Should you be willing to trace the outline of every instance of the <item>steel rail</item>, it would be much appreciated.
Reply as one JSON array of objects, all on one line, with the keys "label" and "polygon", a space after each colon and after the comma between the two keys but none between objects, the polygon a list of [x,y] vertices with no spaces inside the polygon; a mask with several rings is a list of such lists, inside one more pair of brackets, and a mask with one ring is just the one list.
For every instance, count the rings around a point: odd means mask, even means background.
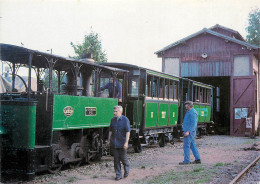
[{"label": "steel rail", "polygon": [[251,167],[260,159],[260,154],[255,160],[251,162],[248,166],[235,177],[229,184],[233,184],[237,182]]}]

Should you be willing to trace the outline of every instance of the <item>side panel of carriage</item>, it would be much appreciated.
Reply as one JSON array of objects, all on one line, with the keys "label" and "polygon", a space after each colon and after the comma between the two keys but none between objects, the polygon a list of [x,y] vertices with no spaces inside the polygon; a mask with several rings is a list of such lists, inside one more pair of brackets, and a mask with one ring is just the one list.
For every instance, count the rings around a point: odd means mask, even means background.
[{"label": "side panel of carriage", "polygon": [[204,85],[199,83],[193,82],[192,89],[192,93],[193,93],[192,97],[194,104],[194,109],[197,111],[198,115],[198,124],[209,123],[211,123],[212,99],[212,87]]},{"label": "side panel of carriage", "polygon": [[153,71],[147,70],[146,73],[146,97],[144,101],[144,113],[145,117],[144,120],[144,130],[155,129],[159,129],[167,127],[172,127],[177,125],[178,121],[178,109],[179,105],[178,101],[179,95],[179,79],[175,77],[166,75],[165,74],[157,73]]},{"label": "side panel of carriage", "polygon": [[150,100],[145,100],[145,127],[146,129],[160,127],[164,127],[177,125],[178,115],[178,104],[177,100],[176,102],[162,101],[152,100],[148,99]]}]

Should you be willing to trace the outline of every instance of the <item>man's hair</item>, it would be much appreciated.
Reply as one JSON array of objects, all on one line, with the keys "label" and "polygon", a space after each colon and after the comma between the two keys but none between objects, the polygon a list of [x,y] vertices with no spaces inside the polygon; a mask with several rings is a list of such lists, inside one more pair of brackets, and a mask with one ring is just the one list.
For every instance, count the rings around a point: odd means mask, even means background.
[{"label": "man's hair", "polygon": [[193,108],[193,102],[191,101],[187,101],[183,104],[190,106],[189,107]]},{"label": "man's hair", "polygon": [[118,112],[123,112],[123,107],[120,105],[116,106],[115,105],[113,109],[115,109],[113,110],[117,109],[120,111]]}]

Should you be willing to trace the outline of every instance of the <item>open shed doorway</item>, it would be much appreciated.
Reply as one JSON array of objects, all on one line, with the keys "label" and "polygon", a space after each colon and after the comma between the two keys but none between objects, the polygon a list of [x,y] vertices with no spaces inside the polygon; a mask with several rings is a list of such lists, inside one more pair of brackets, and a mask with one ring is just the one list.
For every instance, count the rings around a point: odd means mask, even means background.
[{"label": "open shed doorway", "polygon": [[190,79],[207,84],[214,86],[213,93],[213,120],[215,124],[215,129],[217,134],[222,134],[229,135],[230,133],[230,77],[189,77]]}]

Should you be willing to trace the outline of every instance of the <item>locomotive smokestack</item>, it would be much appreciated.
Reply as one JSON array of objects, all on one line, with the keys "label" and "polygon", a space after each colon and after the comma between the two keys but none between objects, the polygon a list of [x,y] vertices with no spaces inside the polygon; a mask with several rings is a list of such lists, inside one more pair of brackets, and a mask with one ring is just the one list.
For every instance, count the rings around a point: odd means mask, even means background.
[{"label": "locomotive smokestack", "polygon": [[[92,96],[92,85],[91,87],[92,79],[92,70],[90,69],[91,70],[86,70],[81,72],[82,76],[83,93],[83,96]],[[81,58],[80,60],[86,62],[94,63],[93,57],[92,53],[86,53],[88,54],[83,54],[82,53]]]}]

